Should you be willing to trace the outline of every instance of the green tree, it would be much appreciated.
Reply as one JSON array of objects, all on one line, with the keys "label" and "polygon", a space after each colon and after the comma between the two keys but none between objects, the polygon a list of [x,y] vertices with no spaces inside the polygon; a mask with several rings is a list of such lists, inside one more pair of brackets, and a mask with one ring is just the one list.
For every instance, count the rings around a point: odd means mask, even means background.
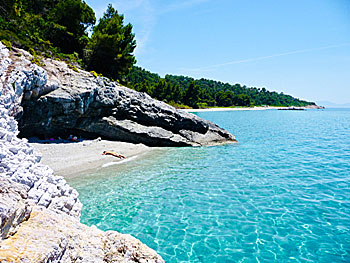
[{"label": "green tree", "polygon": [[134,87],[135,90],[140,92],[144,92],[151,96],[153,96],[153,90],[152,88],[146,80],[144,80],[140,83],[137,83]]},{"label": "green tree", "polygon": [[218,106],[226,106],[224,107],[231,106],[233,104],[233,100],[234,96],[233,92],[228,90],[226,91],[221,90],[221,91],[218,92],[217,97],[217,102]]},{"label": "green tree", "polygon": [[86,56],[87,70],[94,70],[108,77],[125,82],[125,76],[128,74],[136,60],[133,54],[136,44],[132,30],[132,26],[130,23],[125,26],[123,24],[124,20],[124,16],[119,14],[110,4],[103,16],[99,21],[98,25],[94,27],[92,36],[85,53]]},{"label": "green tree", "polygon": [[154,91],[153,89],[153,94],[154,98],[158,99],[159,100],[164,100],[166,97],[167,82],[163,79],[161,79],[155,87]]},{"label": "green tree", "polygon": [[233,101],[232,99],[234,105],[239,106],[247,106],[247,107],[251,106],[252,102],[250,96],[249,96],[245,94],[240,94],[235,96],[234,95]]},{"label": "green tree", "polygon": [[179,84],[176,83],[173,87],[173,90],[171,98],[169,101],[172,100],[176,103],[181,103],[182,99],[183,93],[179,85]]},{"label": "green tree", "polygon": [[195,82],[191,82],[189,86],[185,92],[183,99],[184,104],[185,104],[191,107],[196,108],[198,107],[197,104],[199,102],[200,88]]},{"label": "green tree", "polygon": [[94,12],[86,3],[79,0],[60,0],[56,6],[51,9],[48,15],[48,20],[52,21],[46,31],[47,38],[56,46],[60,47],[62,52],[69,53],[77,52],[82,56],[83,49],[87,44],[89,40],[87,32],[87,29],[95,24],[96,20]]},{"label": "green tree", "polygon": [[87,43],[89,38],[86,30],[95,23],[95,13],[83,0],[0,0],[0,39],[11,41],[13,45],[27,50],[32,49],[49,56],[56,55],[61,52],[68,53],[83,53],[83,49]]}]

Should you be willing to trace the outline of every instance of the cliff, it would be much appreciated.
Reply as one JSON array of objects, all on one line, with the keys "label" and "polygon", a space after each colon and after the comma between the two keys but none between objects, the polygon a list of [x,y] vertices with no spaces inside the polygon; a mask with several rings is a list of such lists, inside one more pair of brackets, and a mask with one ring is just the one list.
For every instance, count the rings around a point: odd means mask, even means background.
[{"label": "cliff", "polygon": [[66,183],[63,177],[55,176],[50,168],[40,163],[41,157],[24,139],[18,138],[18,120],[22,136],[40,136],[44,137],[63,136],[70,134],[92,137],[101,136],[108,139],[142,143],[154,146],[195,146],[234,142],[234,136],[212,123],[199,118],[194,115],[179,111],[142,93],[139,93],[91,73],[79,70],[63,62],[45,59],[40,62],[25,51],[17,49],[9,51],[0,41],[0,262],[163,262],[162,258],[154,251],[133,237],[112,231],[104,232],[94,227],[89,227],[80,223],[80,213],[82,205],[78,198],[78,193]]},{"label": "cliff", "polygon": [[34,152],[32,147],[24,140],[16,138],[17,130],[15,119],[7,114],[11,110],[13,94],[9,90],[2,88],[0,99],[0,115],[1,119],[0,130],[0,175],[0,262],[145,262],[164,262],[160,256],[154,251],[130,235],[124,235],[114,231],[104,232],[94,227],[85,226],[79,222],[81,204],[78,199],[78,194],[75,190],[68,186],[62,177],[54,176],[52,170],[40,164],[40,155]]},{"label": "cliff", "polygon": [[219,144],[236,141],[234,136],[210,122],[196,116],[174,108],[162,102],[153,99],[145,93],[140,93],[120,85],[116,82],[111,82],[107,79],[82,70],[69,66],[64,62],[48,59],[41,59],[41,67],[31,62],[35,59],[25,51],[16,49],[8,54],[11,61],[9,68],[13,70],[5,77],[8,84],[12,83],[16,93],[19,107],[15,109],[14,114],[19,121],[20,135],[24,137],[36,136],[43,137],[63,137],[73,134],[87,138],[101,137],[105,139],[145,144],[149,146],[195,146]]},{"label": "cliff", "polygon": [[[14,67],[10,52],[0,43],[0,196],[0,262],[164,262],[160,256],[154,251],[131,236],[112,231],[104,232],[94,227],[85,226],[79,222],[81,207],[77,192],[67,184],[63,177],[55,176],[49,167],[40,164],[41,156],[28,144],[26,139],[19,139],[17,123],[14,116],[22,113],[21,102],[26,85],[20,77],[29,72],[19,71]],[[33,81],[32,86],[40,85],[40,80],[31,75]],[[31,64],[30,66],[34,71],[43,69]]]}]

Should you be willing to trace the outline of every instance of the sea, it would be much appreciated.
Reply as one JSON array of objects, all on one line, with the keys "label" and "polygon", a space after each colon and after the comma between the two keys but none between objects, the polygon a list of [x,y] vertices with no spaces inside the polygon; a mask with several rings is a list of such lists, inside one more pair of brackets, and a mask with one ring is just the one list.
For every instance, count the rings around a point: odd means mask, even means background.
[{"label": "sea", "polygon": [[284,111],[274,110],[248,111],[207,112],[195,113],[200,117],[212,121],[235,135],[238,143],[208,147],[163,148],[154,150],[129,162],[99,170],[69,180],[70,184],[78,190],[83,207],[81,221],[88,225],[94,225],[103,230],[114,230],[133,235],[159,253],[166,262],[350,262],[350,109],[326,109],[324,110]]}]

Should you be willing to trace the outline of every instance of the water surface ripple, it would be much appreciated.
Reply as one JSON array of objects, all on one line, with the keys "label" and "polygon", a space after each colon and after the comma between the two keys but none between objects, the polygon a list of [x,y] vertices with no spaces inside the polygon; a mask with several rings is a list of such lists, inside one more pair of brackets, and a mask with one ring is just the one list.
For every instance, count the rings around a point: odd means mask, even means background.
[{"label": "water surface ripple", "polygon": [[350,262],[350,110],[309,111],[250,111],[197,113],[201,117],[211,120],[235,134],[239,144],[213,147],[189,148],[168,148],[153,152],[146,157],[132,162],[74,179],[70,182],[78,191],[83,204],[82,221],[89,225],[95,225],[104,230],[115,230],[133,235],[157,251],[168,262]]}]

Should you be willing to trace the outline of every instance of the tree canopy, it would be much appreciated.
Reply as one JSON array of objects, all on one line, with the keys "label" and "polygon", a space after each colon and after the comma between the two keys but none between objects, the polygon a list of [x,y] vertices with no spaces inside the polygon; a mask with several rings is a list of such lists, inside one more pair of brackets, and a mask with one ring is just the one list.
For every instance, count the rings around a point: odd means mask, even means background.
[{"label": "tree canopy", "polygon": [[86,3],[79,0],[63,0],[65,1],[60,1],[48,12],[48,20],[52,21],[46,33],[48,39],[56,46],[60,47],[61,51],[65,53],[70,53],[77,52],[82,56],[84,47],[88,44],[89,38],[86,30],[95,24],[96,20],[94,12]]},{"label": "tree canopy", "polygon": [[98,72],[108,77],[123,80],[124,75],[128,74],[136,60],[133,54],[133,52],[136,46],[135,36],[132,32],[132,26],[130,23],[125,26],[123,24],[124,20],[124,16],[120,14],[109,4],[107,10],[94,28],[92,36],[87,46],[87,69],[90,70],[98,69]]},{"label": "tree canopy", "polygon": [[0,37],[11,42],[16,46],[27,49],[32,48],[45,52],[48,50],[55,52],[56,50],[61,52],[68,53],[76,52],[81,54],[84,47],[87,43],[88,38],[87,29],[96,23],[94,11],[84,2],[80,0],[56,0],[52,1],[46,0],[13,0],[3,1],[0,2],[1,25],[0,28]]},{"label": "tree canopy", "polygon": [[127,78],[129,86],[139,91],[145,92],[153,97],[167,102],[176,106],[189,106],[193,108],[211,106],[221,106],[225,107],[236,106],[243,106],[247,107],[255,105],[286,106],[300,106],[313,105],[314,103],[301,100],[286,94],[268,91],[264,88],[248,87],[237,84],[232,85],[228,83],[205,79],[195,79],[184,76],[167,75],[163,78],[156,74],[147,71],[139,67],[134,66]]},{"label": "tree canopy", "polygon": [[[131,24],[123,25],[124,16],[119,14],[110,4],[100,22],[94,27],[96,21],[95,14],[91,7],[81,0],[0,0],[0,40],[9,41],[15,46],[28,50],[32,53],[44,55],[50,57],[55,57],[72,60],[88,70],[92,70],[114,79],[123,80],[136,60],[133,54],[136,44]],[[93,28],[91,39],[89,36],[88,31]]]}]

